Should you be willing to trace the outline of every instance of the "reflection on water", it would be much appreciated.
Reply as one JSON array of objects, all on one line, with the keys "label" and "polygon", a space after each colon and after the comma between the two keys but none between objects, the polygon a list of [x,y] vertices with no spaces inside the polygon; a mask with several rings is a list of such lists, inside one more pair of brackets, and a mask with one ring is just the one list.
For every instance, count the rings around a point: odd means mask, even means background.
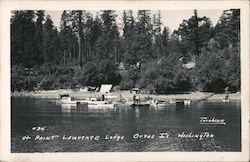
[{"label": "reflection on water", "polygon": [[[12,111],[11,148],[12,152],[74,152],[97,151],[195,151],[240,151],[241,147],[240,102],[231,102],[227,103],[217,102],[205,102],[193,103],[189,106],[179,105],[169,105],[161,107],[141,107],[117,106],[113,108],[92,108],[85,105],[71,105],[67,104],[59,105],[51,102],[45,99],[23,98],[12,98]],[[200,118],[203,116],[221,118],[226,120],[227,125],[200,125]],[[205,138],[201,140],[194,138],[181,138],[177,135],[184,133],[198,134],[204,132],[208,132],[214,134],[214,138]],[[22,137],[27,135],[32,137],[41,136],[48,136],[57,135],[61,138],[47,141],[35,140],[22,141]],[[67,137],[72,136],[100,136],[100,140],[62,140],[63,136]],[[35,126],[46,126],[46,130],[42,132],[31,130]],[[167,133],[170,137],[162,139],[157,137],[161,133]],[[147,137],[154,135],[156,138],[134,138],[137,134]],[[124,136],[124,139],[118,141],[114,140],[119,136]],[[107,138],[114,137],[113,139],[105,139],[106,135]]]},{"label": "reflection on water", "polygon": [[71,115],[71,110],[74,111],[71,109],[75,109],[76,107],[76,106],[69,104],[61,104],[62,116],[66,116],[70,117]]}]

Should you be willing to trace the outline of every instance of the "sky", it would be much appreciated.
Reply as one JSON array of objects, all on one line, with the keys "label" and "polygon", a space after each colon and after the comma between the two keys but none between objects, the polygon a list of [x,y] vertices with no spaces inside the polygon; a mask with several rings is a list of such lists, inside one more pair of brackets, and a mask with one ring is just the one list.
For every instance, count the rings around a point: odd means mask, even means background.
[{"label": "sky", "polygon": [[[190,18],[193,14],[193,10],[161,10],[161,13],[163,26],[165,26],[169,27],[170,31],[173,32],[173,30],[179,29],[178,28],[180,24],[181,24],[183,20],[186,20]],[[197,10],[197,13],[199,17],[203,17],[204,16],[209,17],[213,25],[214,26],[215,26],[219,19],[219,18],[222,14],[223,10],[219,10],[217,9],[215,10]],[[45,12],[50,15],[55,26],[59,28],[60,24],[60,20],[62,12],[63,11],[54,11],[50,10]],[[117,16],[118,14],[117,20],[118,25],[121,21],[122,23],[122,11],[116,11]],[[152,9],[151,14],[152,15],[158,13],[158,11],[153,11]],[[134,10],[134,17],[136,17],[136,13]],[[93,10],[91,13],[95,14],[95,12]]]}]

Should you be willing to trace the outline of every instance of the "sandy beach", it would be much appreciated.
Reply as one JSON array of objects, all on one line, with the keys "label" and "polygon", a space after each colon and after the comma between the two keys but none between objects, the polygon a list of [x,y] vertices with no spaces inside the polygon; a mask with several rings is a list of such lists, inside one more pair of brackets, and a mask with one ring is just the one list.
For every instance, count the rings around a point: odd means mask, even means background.
[{"label": "sandy beach", "polygon": [[[44,91],[46,90],[35,92],[27,92],[29,91],[21,92],[13,92],[12,91],[11,96],[15,97],[22,96],[30,97],[43,98],[55,99],[59,99],[61,94],[68,94],[72,97],[76,99],[85,99],[91,97],[99,97],[103,94],[99,92],[94,92],[74,91],[70,89],[68,90],[62,89],[58,89],[60,90],[52,90]],[[225,94],[217,94],[206,92],[189,92],[191,93],[183,94],[176,94],[166,95],[146,94],[136,94],[139,95],[141,99],[148,97],[150,97],[156,100],[166,100],[173,99],[171,100],[188,99],[195,101],[204,99],[211,100],[222,100],[225,96]],[[115,96],[120,95],[128,100],[132,100],[133,95],[134,94],[129,91],[120,91],[116,92],[113,92],[106,95],[113,96]],[[229,93],[229,99],[232,100],[240,100],[241,98],[241,93],[237,92],[239,93]]]}]

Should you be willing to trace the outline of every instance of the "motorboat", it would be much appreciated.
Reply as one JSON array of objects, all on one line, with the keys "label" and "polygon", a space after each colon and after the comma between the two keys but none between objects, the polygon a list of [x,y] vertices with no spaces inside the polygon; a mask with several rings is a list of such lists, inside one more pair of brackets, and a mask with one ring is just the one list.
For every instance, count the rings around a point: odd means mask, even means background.
[{"label": "motorboat", "polygon": [[76,100],[72,100],[74,99],[67,94],[65,95],[60,95],[60,100],[57,100],[56,103],[63,104],[69,104],[76,105],[80,103]]}]

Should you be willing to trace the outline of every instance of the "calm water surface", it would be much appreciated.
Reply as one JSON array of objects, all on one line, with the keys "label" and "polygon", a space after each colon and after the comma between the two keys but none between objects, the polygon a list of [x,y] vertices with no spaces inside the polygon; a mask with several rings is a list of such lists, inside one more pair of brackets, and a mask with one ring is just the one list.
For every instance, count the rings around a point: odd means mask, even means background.
[{"label": "calm water surface", "polygon": [[[57,105],[46,99],[39,99],[31,98],[17,97],[12,99],[12,111],[11,148],[12,152],[92,152],[96,151],[101,152],[117,152],[168,151],[241,151],[241,106],[240,102],[231,102],[227,103],[219,102],[206,102],[192,103],[190,107],[171,105],[162,108],[144,107],[138,108],[124,107],[117,107],[113,109],[91,109],[84,105],[74,106],[67,106]],[[214,117],[226,120],[226,125],[206,125],[200,124],[200,119],[203,116],[210,118]],[[200,134],[205,131],[215,136],[212,138],[184,138],[178,137],[178,134],[184,133]],[[84,139],[72,140],[62,140],[63,136],[67,137],[72,136],[85,136]],[[49,137],[54,135],[58,136],[51,140],[35,140],[38,134],[41,137]],[[117,142],[117,139],[106,139],[104,138],[117,135],[125,137]],[[98,140],[85,139],[86,136],[100,136]],[[168,133],[168,138],[159,138],[159,133]],[[41,127],[46,126],[44,131],[35,130],[35,127]],[[146,135],[145,138],[137,138],[135,134]],[[22,140],[23,136],[31,136],[30,140]]]}]

